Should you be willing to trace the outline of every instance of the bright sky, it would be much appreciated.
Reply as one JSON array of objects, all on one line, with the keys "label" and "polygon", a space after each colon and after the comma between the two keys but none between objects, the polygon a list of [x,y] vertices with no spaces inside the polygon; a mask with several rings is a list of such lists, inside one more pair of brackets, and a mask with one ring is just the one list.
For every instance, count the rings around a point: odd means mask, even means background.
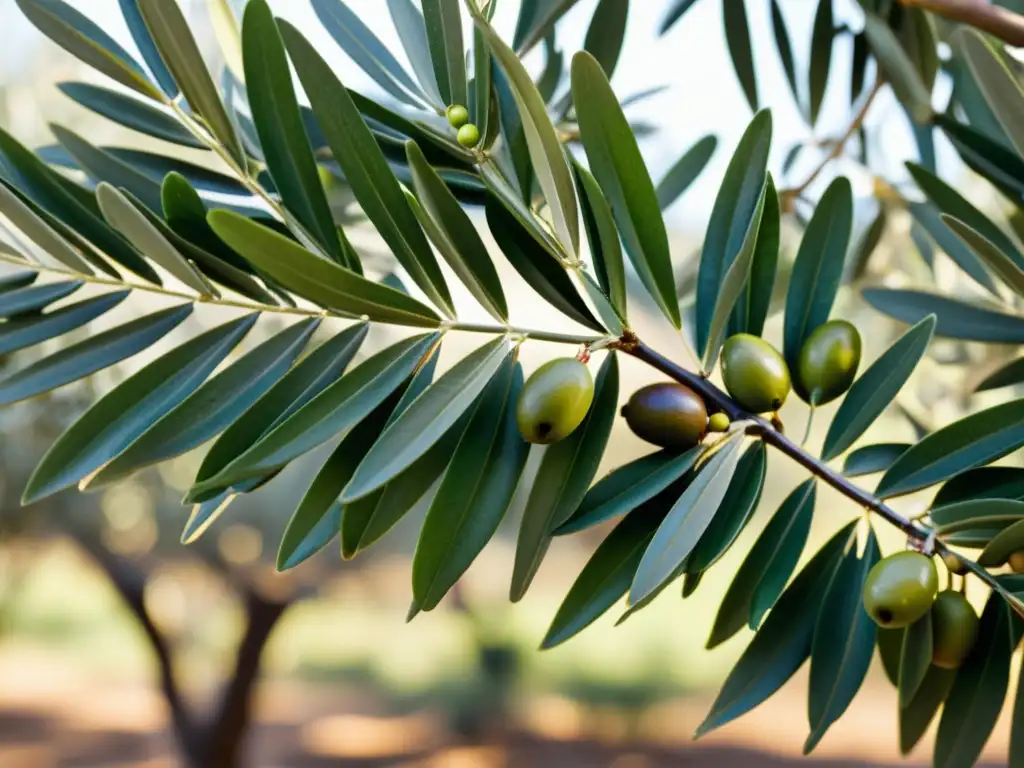
[{"label": "bright sky", "polygon": [[[642,149],[656,181],[691,144],[707,133],[717,134],[721,143],[710,168],[668,216],[673,225],[702,231],[727,160],[750,116],[730,62],[722,29],[722,3],[741,0],[700,0],[665,38],[655,38],[655,30],[668,0],[632,0],[627,40],[613,84],[621,97],[658,85],[670,86],[667,91],[628,110],[631,117],[656,124],[658,133],[642,142]],[[792,143],[811,134],[792,101],[776,51],[766,2],[748,2],[761,101],[773,109],[775,132],[773,167],[777,172]],[[48,55],[63,55],[24,20],[13,1],[0,1],[0,27],[6,31],[7,45],[0,50],[0,83],[18,77],[31,46],[43,45]],[[372,93],[372,83],[350,62],[320,26],[306,0],[270,0],[276,12],[298,24],[338,68],[349,85]],[[885,138],[871,147],[876,163],[882,161],[889,172],[899,174],[902,161],[916,154],[900,108],[888,97],[874,106],[873,121],[888,121]],[[839,134],[848,120],[849,35],[836,40],[832,69],[833,89],[823,108],[816,134],[821,139]],[[784,0],[783,6],[794,47],[798,74],[805,91],[809,33],[817,0]],[[347,0],[351,6],[401,59],[405,59],[383,0]],[[131,42],[115,0],[70,0],[131,50]],[[580,47],[595,0],[582,0],[560,27],[560,43],[569,52]],[[519,4],[516,0],[499,0],[496,26],[510,38]],[[206,0],[184,0],[193,20],[211,42],[205,11]],[[870,182],[853,163],[845,167],[861,195],[870,195]],[[837,2],[837,20],[858,19],[853,0]],[[806,153],[793,171],[793,179],[800,179],[815,162],[814,153]]]}]

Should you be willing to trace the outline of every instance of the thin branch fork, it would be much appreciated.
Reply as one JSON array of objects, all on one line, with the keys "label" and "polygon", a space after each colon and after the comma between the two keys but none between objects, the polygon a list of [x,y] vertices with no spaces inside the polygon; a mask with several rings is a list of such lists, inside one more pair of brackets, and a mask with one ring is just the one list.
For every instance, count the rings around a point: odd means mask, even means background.
[{"label": "thin branch fork", "polygon": [[1012,46],[1020,47],[1024,45],[1024,16],[992,3],[987,0],[898,0],[905,7],[917,7],[953,21],[960,22],[991,34]]}]

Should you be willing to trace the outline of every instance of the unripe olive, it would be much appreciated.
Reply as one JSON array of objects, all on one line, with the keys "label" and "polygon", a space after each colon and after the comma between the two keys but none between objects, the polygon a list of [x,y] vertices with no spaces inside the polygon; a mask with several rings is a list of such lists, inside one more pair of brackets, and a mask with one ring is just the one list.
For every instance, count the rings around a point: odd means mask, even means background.
[{"label": "unripe olive", "polygon": [[708,424],[708,431],[717,433],[726,432],[732,423],[730,419],[725,413],[719,412],[710,416]]},{"label": "unripe olive", "polygon": [[480,135],[478,127],[471,123],[467,123],[458,129],[457,136],[457,140],[462,147],[471,148],[476,147],[480,140]]},{"label": "unripe olive", "polygon": [[854,381],[861,358],[861,340],[859,332],[851,323],[841,320],[823,323],[804,342],[798,359],[797,384],[802,396],[811,404],[820,405],[830,402],[847,391]]},{"label": "unripe olive", "polygon": [[958,669],[971,651],[977,639],[979,626],[979,619],[973,607],[962,593],[951,590],[947,590],[939,593],[932,607],[933,649],[932,663],[936,666],[945,669]]},{"label": "unripe olive", "polygon": [[783,357],[776,349],[759,337],[744,333],[732,336],[724,344],[721,358],[723,379],[728,392],[743,408],[754,413],[761,413],[778,410],[785,401],[791,389],[790,373]]},{"label": "unripe olive", "polygon": [[967,568],[962,558],[955,554],[950,552],[943,556],[943,561],[947,569],[952,573],[956,575],[962,575],[967,572]]},{"label": "unripe olive", "polygon": [[882,628],[899,628],[907,626],[923,616],[932,607],[938,587],[938,575],[933,561],[921,553],[913,551],[903,551],[882,559],[873,566],[866,579],[863,592],[864,607],[871,618]]},{"label": "unripe olive", "polygon": [[1017,551],[1010,555],[1008,559],[1008,563],[1012,571],[1019,574],[1024,573],[1024,551]]},{"label": "unripe olive", "polygon": [[520,432],[526,441],[537,444],[549,444],[562,440],[573,432],[587,416],[594,396],[594,382],[587,365],[574,358],[563,358],[550,361],[536,370],[524,385],[517,406],[517,424]]},{"label": "unripe olive", "polygon": [[706,432],[708,420],[706,407],[702,399],[688,387],[677,383],[667,382],[645,386],[633,394],[621,412],[630,428],[636,435],[646,441],[665,448],[680,450],[686,450],[698,444]]},{"label": "unripe olive", "polygon": [[468,110],[464,105],[454,104],[447,108],[446,115],[448,121],[451,126],[457,130],[469,122],[470,116]]}]

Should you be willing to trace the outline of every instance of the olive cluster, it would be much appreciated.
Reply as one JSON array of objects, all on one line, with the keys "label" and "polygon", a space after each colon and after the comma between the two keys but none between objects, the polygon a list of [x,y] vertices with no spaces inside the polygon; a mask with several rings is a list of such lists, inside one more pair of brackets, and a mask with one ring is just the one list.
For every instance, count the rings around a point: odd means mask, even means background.
[{"label": "olive cluster", "polygon": [[[552,360],[536,371],[525,384],[517,409],[519,429],[528,442],[541,444],[557,442],[572,433],[585,419],[593,400],[594,384],[586,364],[574,358]],[[726,432],[730,426],[729,416],[722,412],[709,413],[708,406],[695,391],[679,383],[663,382],[646,386],[636,391],[622,408],[621,413],[631,430],[643,440],[666,449],[682,451],[698,445],[709,432]],[[757,336],[741,333],[730,337],[724,344],[721,357],[723,379],[727,390],[738,405],[754,414],[778,410],[786,400],[792,388],[790,371],[782,355],[767,342]],[[860,361],[861,341],[856,328],[846,321],[830,321],[817,328],[808,338],[801,351],[798,369],[798,391],[812,406],[827,403],[844,393],[852,384]]]},{"label": "olive cluster", "polygon": [[464,147],[471,149],[477,146],[481,138],[478,127],[469,121],[470,117],[468,109],[464,106],[455,104],[448,107],[446,113],[447,120],[452,127],[458,131],[456,136],[458,143]]},{"label": "olive cluster", "polygon": [[[932,663],[939,668],[952,669],[959,668],[974,646],[978,635],[979,619],[974,609],[962,593],[952,590],[938,591],[938,574],[933,560],[920,552],[904,551],[884,558],[874,565],[865,581],[863,599],[866,612],[881,628],[897,629],[909,626],[931,612],[933,650]],[[946,563],[956,571],[963,570],[957,558]]]}]

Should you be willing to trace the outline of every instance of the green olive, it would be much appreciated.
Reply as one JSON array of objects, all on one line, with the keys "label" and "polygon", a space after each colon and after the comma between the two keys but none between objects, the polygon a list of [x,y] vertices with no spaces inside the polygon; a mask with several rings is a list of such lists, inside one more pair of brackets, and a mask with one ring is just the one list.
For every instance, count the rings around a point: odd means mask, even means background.
[{"label": "green olive", "polygon": [[932,560],[919,552],[903,551],[884,558],[874,565],[866,579],[863,592],[864,607],[871,618],[882,628],[899,628],[907,626],[923,616],[932,607],[938,587],[938,577],[936,568]]},{"label": "green olive", "polygon": [[1010,555],[1008,562],[1009,566],[1014,573],[1020,574],[1024,573],[1024,551],[1017,551]]},{"label": "green olive", "polygon": [[799,355],[797,370],[797,380],[798,390],[803,398],[813,405],[820,405],[830,402],[846,392],[854,382],[861,357],[861,339],[856,327],[845,321],[837,320],[825,323],[817,328],[805,341]]},{"label": "green olive", "polygon": [[723,378],[727,391],[743,408],[754,413],[761,413],[778,410],[785,401],[791,389],[790,373],[784,359],[776,349],[759,337],[748,334],[735,334],[724,343],[721,357]]},{"label": "green olive", "polygon": [[637,390],[622,409],[622,414],[631,430],[639,437],[646,441],[665,448],[685,450],[697,445],[706,433],[708,420],[706,407],[702,399],[688,387],[675,383],[666,382],[649,385]]},{"label": "green olive", "polygon": [[973,607],[962,593],[951,590],[947,590],[939,593],[932,607],[933,647],[933,665],[945,669],[958,669],[971,651],[977,639],[979,626],[979,619]]},{"label": "green olive", "polygon": [[943,556],[943,561],[947,569],[952,573],[956,575],[962,575],[967,572],[966,565],[961,557],[953,553],[949,552]]},{"label": "green olive", "polygon": [[462,105],[455,104],[448,107],[446,112],[446,116],[449,123],[453,128],[458,129],[469,122],[470,116],[467,108]]},{"label": "green olive", "polygon": [[478,127],[471,123],[467,123],[459,128],[457,134],[457,140],[460,145],[467,148],[473,148],[477,146],[480,140],[480,135]]},{"label": "green olive", "polygon": [[708,426],[708,431],[719,433],[726,432],[729,428],[731,424],[731,419],[724,413],[721,412],[713,414],[709,419]]},{"label": "green olive", "polygon": [[524,385],[517,406],[517,425],[525,441],[537,444],[549,444],[562,440],[576,430],[586,417],[594,396],[594,382],[587,365],[574,358],[562,358],[547,362],[535,371]]}]

